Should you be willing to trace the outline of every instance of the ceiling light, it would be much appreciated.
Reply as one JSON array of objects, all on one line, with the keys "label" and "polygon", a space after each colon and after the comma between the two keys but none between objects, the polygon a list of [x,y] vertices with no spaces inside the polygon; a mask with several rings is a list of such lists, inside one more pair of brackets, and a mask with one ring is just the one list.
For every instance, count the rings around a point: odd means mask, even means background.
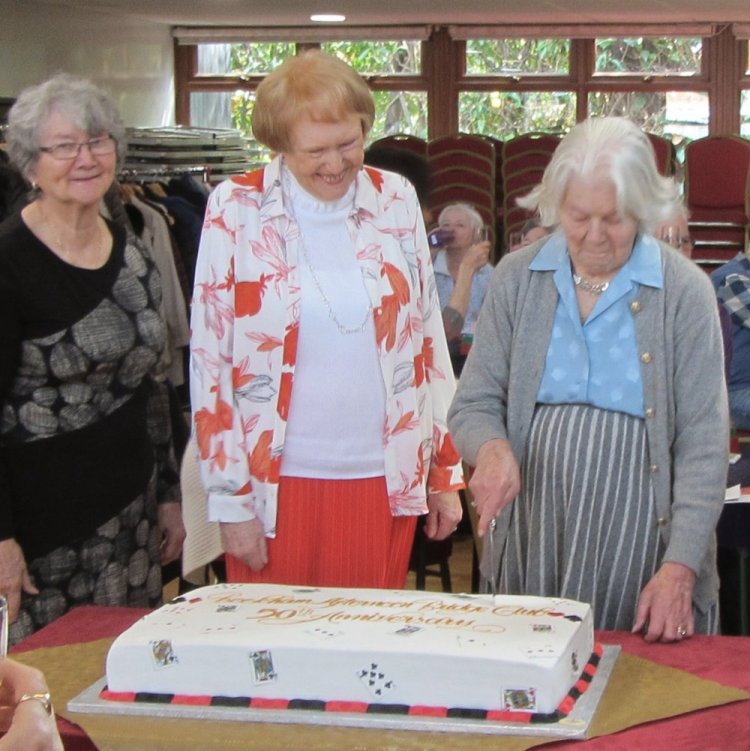
[{"label": "ceiling light", "polygon": [[309,17],[312,22],[323,23],[340,23],[346,21],[346,16],[342,14],[337,14],[330,13],[326,14],[314,14]]}]

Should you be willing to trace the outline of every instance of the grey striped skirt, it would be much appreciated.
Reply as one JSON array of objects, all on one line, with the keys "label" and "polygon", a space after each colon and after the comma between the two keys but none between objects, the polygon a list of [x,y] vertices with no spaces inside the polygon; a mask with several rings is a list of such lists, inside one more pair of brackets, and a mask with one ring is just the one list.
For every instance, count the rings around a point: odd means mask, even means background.
[{"label": "grey striped skirt", "polygon": [[[657,517],[650,475],[645,426],[642,418],[585,405],[537,405],[521,473],[522,489],[514,504],[499,571],[499,591],[507,593],[563,597],[592,603],[596,629],[630,630],[634,622],[639,593],[658,568],[664,549],[656,522]],[[695,632],[714,633],[718,628],[718,616],[715,608],[708,614],[695,613]]]}]

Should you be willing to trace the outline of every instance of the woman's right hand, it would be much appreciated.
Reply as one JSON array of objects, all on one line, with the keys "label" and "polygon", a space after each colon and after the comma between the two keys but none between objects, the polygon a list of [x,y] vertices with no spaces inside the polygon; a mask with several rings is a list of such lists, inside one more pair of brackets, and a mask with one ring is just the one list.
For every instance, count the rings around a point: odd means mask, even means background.
[{"label": "woman's right hand", "polygon": [[220,531],[224,552],[242,561],[256,572],[262,570],[268,562],[267,548],[265,534],[262,522],[258,518],[242,522],[220,522]]},{"label": "woman's right hand", "polygon": [[12,537],[4,540],[0,541],[0,594],[5,595],[8,605],[8,616],[11,623],[15,621],[19,612],[22,592],[33,595],[39,594],[31,579],[28,572],[24,555],[19,545]]},{"label": "woman's right hand", "polygon": [[489,240],[482,240],[471,245],[465,254],[461,262],[461,266],[465,267],[472,275],[476,273],[489,263],[491,248],[491,244]]},{"label": "woman's right hand", "polygon": [[487,530],[491,521],[517,496],[520,489],[520,469],[508,441],[503,439],[494,439],[482,445],[477,454],[477,463],[469,482],[469,486],[479,518],[476,533],[482,538]]}]

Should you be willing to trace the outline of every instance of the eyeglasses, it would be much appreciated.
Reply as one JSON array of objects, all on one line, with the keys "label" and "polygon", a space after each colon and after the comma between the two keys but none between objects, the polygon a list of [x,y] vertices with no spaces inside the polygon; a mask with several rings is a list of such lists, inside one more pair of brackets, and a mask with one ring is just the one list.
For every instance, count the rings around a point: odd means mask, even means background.
[{"label": "eyeglasses", "polygon": [[116,141],[112,136],[107,135],[92,139],[86,142],[66,142],[46,147],[39,147],[39,151],[49,154],[53,158],[57,160],[72,160],[78,157],[82,148],[87,147],[92,156],[105,156],[113,153],[116,148]]}]

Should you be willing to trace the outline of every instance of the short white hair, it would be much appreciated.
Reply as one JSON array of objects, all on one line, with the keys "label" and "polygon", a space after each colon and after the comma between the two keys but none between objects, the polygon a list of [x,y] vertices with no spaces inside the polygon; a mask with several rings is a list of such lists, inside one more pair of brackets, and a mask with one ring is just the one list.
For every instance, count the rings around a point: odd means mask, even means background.
[{"label": "short white hair", "polygon": [[468,217],[475,230],[481,230],[484,225],[484,221],[479,212],[470,203],[458,202],[445,206],[441,211],[438,218],[438,225],[442,227],[445,214],[450,211],[463,211]]},{"label": "short white hair", "polygon": [[659,174],[652,145],[647,135],[629,119],[620,117],[588,118],[577,124],[561,141],[545,170],[541,183],[528,194],[516,200],[519,206],[539,213],[543,226],[556,225],[560,220],[559,209],[572,178],[596,176],[610,179],[615,188],[618,210],[622,216],[630,215],[637,219],[640,231],[650,231],[660,222],[668,220],[680,211],[681,201],[675,180]]}]

